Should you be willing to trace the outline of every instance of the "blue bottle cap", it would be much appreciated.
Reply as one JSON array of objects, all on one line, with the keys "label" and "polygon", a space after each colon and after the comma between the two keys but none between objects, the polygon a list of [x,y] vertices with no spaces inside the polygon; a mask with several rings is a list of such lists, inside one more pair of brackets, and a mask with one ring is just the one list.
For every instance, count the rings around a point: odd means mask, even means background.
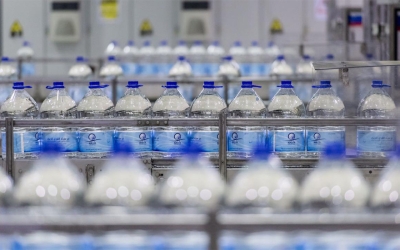
[{"label": "blue bottle cap", "polygon": [[213,85],[216,84],[212,81],[205,81],[203,85],[203,88],[213,89],[214,88],[221,88],[224,86],[217,86]]},{"label": "blue bottle cap", "polygon": [[212,45],[217,46],[219,46],[219,41],[213,41]]},{"label": "blue bottle cap", "polygon": [[150,46],[151,44],[152,43],[148,40],[147,40],[143,42],[143,46]]},{"label": "blue bottle cap", "polygon": [[258,42],[256,41],[252,41],[251,45],[254,46],[258,46]]},{"label": "blue bottle cap", "polygon": [[224,60],[226,60],[230,61],[234,58],[232,56],[228,55],[221,58]]},{"label": "blue bottle cap", "polygon": [[276,59],[276,60],[280,61],[285,59],[285,56],[283,55],[278,55]]},{"label": "blue bottle cap", "polygon": [[372,82],[372,87],[375,88],[392,87],[389,85],[383,84],[383,82],[379,80],[375,80],[373,81]]},{"label": "blue bottle cap", "polygon": [[108,61],[111,62],[116,61],[116,57],[114,56],[108,56]]},{"label": "blue bottle cap", "polygon": [[329,60],[334,60],[334,55],[332,54],[327,54],[326,59]]},{"label": "blue bottle cap", "polygon": [[271,150],[268,143],[263,143],[265,144],[260,144],[256,145],[256,146],[253,150],[254,157],[255,157],[259,159],[268,159],[268,158],[271,154]]},{"label": "blue bottle cap", "polygon": [[63,152],[63,148],[62,147],[59,143],[52,141],[53,142],[45,141],[44,141],[41,148],[41,152],[46,154],[55,155],[59,154],[59,153]]},{"label": "blue bottle cap", "polygon": [[129,45],[127,46],[134,46],[134,41],[133,40],[129,40],[127,44]]},{"label": "blue bottle cap", "polygon": [[202,45],[202,41],[198,40],[197,39],[194,43],[194,45]]},{"label": "blue bottle cap", "polygon": [[100,85],[100,82],[96,81],[92,82],[90,82],[89,85],[89,89],[93,89],[104,88],[108,87],[110,85],[105,84],[107,85]]},{"label": "blue bottle cap", "polygon": [[368,60],[372,60],[373,58],[373,54],[372,53],[368,53],[367,52],[366,57]]},{"label": "blue bottle cap", "polygon": [[242,81],[241,89],[242,88],[261,88],[261,86],[257,85],[253,85],[252,82],[253,81]]},{"label": "blue bottle cap", "polygon": [[241,46],[241,42],[239,41],[235,41],[234,44],[234,46],[239,47]]},{"label": "blue bottle cap", "polygon": [[82,56],[77,56],[76,58],[76,62],[83,62],[88,61]]},{"label": "blue bottle cap", "polygon": [[116,46],[118,45],[118,42],[114,40],[113,40],[110,42]]},{"label": "blue bottle cap", "polygon": [[28,41],[24,41],[23,44],[23,46],[30,46],[30,42]]},{"label": "blue bottle cap", "polygon": [[114,144],[113,152],[117,155],[123,156],[124,155],[128,155],[134,152],[134,149],[130,144],[122,142],[118,142]]},{"label": "blue bottle cap", "polygon": [[64,89],[65,87],[64,88],[64,83],[62,82],[53,82],[53,86],[46,86],[46,89]]},{"label": "blue bottle cap", "polygon": [[1,61],[7,62],[10,61],[9,57],[3,56],[1,59]]},{"label": "blue bottle cap", "polygon": [[392,156],[395,157],[400,158],[400,144],[397,144],[396,147],[396,149]]},{"label": "blue bottle cap", "polygon": [[281,85],[276,86],[278,87],[283,88],[294,88],[291,81],[287,80],[283,80],[282,82],[281,80]]},{"label": "blue bottle cap", "polygon": [[310,56],[305,54],[304,56],[303,54],[303,59],[305,60],[309,60],[312,58]]},{"label": "blue bottle cap", "polygon": [[272,41],[270,41],[270,43],[269,41],[267,46],[270,47],[274,46],[276,44]]},{"label": "blue bottle cap", "polygon": [[186,45],[186,42],[182,40],[181,40],[177,43],[180,45]]},{"label": "blue bottle cap", "polygon": [[340,142],[333,142],[329,143],[325,146],[323,154],[324,158],[331,159],[341,159],[345,157],[346,153],[346,149],[344,144]]},{"label": "blue bottle cap", "polygon": [[178,56],[178,60],[181,61],[185,61],[186,60],[185,56]]},{"label": "blue bottle cap", "polygon": [[178,82],[174,82],[170,81],[166,83],[167,84],[161,87],[165,88],[178,88],[179,87],[177,83]]},{"label": "blue bottle cap", "polygon": [[138,81],[128,81],[128,84],[125,86],[128,88],[138,88],[143,86],[144,85],[140,85]]},{"label": "blue bottle cap", "polygon": [[13,89],[19,89],[32,88],[32,86],[24,86],[24,82],[14,82],[13,85]]},{"label": "blue bottle cap", "polygon": [[322,80],[324,81],[320,81],[320,85],[313,85],[312,88],[331,88],[332,86],[331,87],[331,82],[327,80]]},{"label": "blue bottle cap", "polygon": [[160,42],[160,45],[163,46],[169,45],[167,44],[169,43],[165,40],[164,40]]}]

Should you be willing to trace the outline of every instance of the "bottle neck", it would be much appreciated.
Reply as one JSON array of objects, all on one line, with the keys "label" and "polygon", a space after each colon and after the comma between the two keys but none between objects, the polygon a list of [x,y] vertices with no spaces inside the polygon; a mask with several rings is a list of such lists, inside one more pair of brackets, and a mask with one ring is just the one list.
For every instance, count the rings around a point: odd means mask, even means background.
[{"label": "bottle neck", "polygon": [[139,88],[127,88],[126,93],[125,91],[125,95],[141,95],[141,92]]},{"label": "bottle neck", "polygon": [[97,88],[93,89],[90,89],[89,91],[90,95],[97,96],[105,96],[105,94],[102,88]]},{"label": "bottle neck", "polygon": [[203,88],[202,93],[201,91],[200,95],[215,95],[217,93],[215,88]]},{"label": "bottle neck", "polygon": [[318,89],[315,95],[331,95],[336,96],[336,94],[333,90],[332,88],[322,88]]},{"label": "bottle neck", "polygon": [[277,93],[276,95],[296,95],[296,93],[295,93],[293,88],[280,88],[280,89]]},{"label": "bottle neck", "polygon": [[169,95],[169,96],[173,95],[177,95],[181,96],[181,94],[178,90],[177,88],[168,88],[164,91],[163,95]]},{"label": "bottle neck", "polygon": [[238,96],[241,95],[252,95],[256,94],[256,93],[253,88],[242,88],[239,93]]}]

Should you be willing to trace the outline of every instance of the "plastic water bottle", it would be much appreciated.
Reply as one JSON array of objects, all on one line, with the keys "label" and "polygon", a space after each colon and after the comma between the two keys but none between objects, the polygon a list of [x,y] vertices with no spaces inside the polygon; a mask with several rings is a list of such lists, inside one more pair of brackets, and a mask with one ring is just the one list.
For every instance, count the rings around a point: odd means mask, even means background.
[{"label": "plastic water bottle", "polygon": [[[262,126],[244,126],[242,127],[228,127],[228,133],[227,137],[228,145],[228,157],[251,157],[253,149],[258,145],[266,143],[266,129]],[[237,95],[229,105],[228,109],[229,111],[229,116],[233,118],[264,118],[266,115],[266,108],[262,100],[254,90],[253,88],[261,88],[261,86],[253,85],[252,81],[242,81],[242,88]]]},{"label": "plastic water bottle", "polygon": [[249,47],[247,51],[248,55],[249,69],[249,75],[252,76],[262,76],[266,74],[266,69],[265,64],[266,66],[265,58],[266,54],[265,56],[263,49],[259,46],[257,41],[253,41],[251,46]]},{"label": "plastic water bottle", "polygon": [[[223,61],[219,68],[218,75],[220,77],[225,78],[230,80],[228,91],[228,103],[230,103],[235,97],[240,90],[241,86],[240,82],[234,81],[237,80],[241,75],[240,68],[239,64],[235,61],[234,61],[232,56],[225,56],[224,58],[223,56]],[[225,100],[225,95],[223,89],[219,89],[218,92]]]},{"label": "plastic water bottle", "polygon": [[28,41],[24,41],[22,47],[17,50],[17,55],[18,59],[24,60],[22,61],[21,70],[21,75],[24,76],[31,76],[35,74],[35,69],[34,65],[31,61],[34,55],[34,52],[29,42]]},{"label": "plastic water bottle", "polygon": [[106,162],[100,173],[96,173],[96,177],[86,193],[85,198],[86,203],[94,205],[119,206],[124,206],[135,207],[148,205],[149,201],[153,198],[155,187],[152,177],[150,173],[141,160],[132,157],[133,149],[127,144],[117,144],[114,151],[114,157]]},{"label": "plastic water bottle", "polygon": [[[136,81],[129,81],[126,87],[125,95],[118,101],[115,107],[115,117],[126,119],[147,118],[151,117],[151,103],[141,92],[139,88],[143,86]],[[116,146],[120,146],[120,144],[128,144],[133,150],[135,155],[141,157],[150,156],[152,149],[152,130],[148,127],[116,127],[115,142]]]},{"label": "plastic water bottle", "polygon": [[282,54],[278,46],[272,41],[270,41],[267,46],[265,50],[266,63],[267,61],[265,68],[266,66],[266,75],[269,75],[271,71],[272,62],[280,55]]},{"label": "plastic water bottle", "polygon": [[165,41],[161,41],[160,46],[156,48],[155,55],[156,67],[157,67],[156,71],[159,76],[167,76],[173,66],[173,62],[174,56],[173,58],[172,50],[170,46],[168,46],[168,42],[164,40]]},{"label": "plastic water bottle", "polygon": [[247,54],[246,50],[242,45],[240,41],[236,41],[233,46],[229,49],[229,55],[231,55],[235,61],[239,64],[241,73],[241,75],[246,76],[250,75],[249,74],[249,65],[247,62]]},{"label": "plastic water bottle", "polygon": [[91,239],[86,235],[75,235],[64,233],[44,231],[35,231],[28,234],[24,234],[14,235],[11,246],[6,248],[0,248],[2,250],[6,249],[19,250],[36,250],[40,249],[42,250],[57,249],[61,249],[68,250],[66,249],[86,250],[93,249]]},{"label": "plastic water bottle", "polygon": [[155,61],[155,50],[153,46],[152,47],[150,41],[145,41],[139,51],[139,75],[146,76],[153,76],[157,74],[157,69],[154,59]]},{"label": "plastic water bottle", "polygon": [[97,236],[94,240],[94,248],[86,249],[81,250],[90,250],[94,249],[99,250],[124,250],[133,249],[142,250],[146,249],[151,250],[157,250],[164,249],[162,239],[161,241],[160,237],[150,235],[150,233],[143,231],[110,231],[105,235],[101,235]]},{"label": "plastic water bottle", "polygon": [[[213,82],[209,82],[205,81],[203,87],[203,89],[199,96],[194,100],[190,108],[189,115],[194,118],[218,118],[221,111],[226,108],[226,103],[216,91],[216,88],[222,88],[222,86],[215,86]],[[198,144],[201,149],[201,151],[205,156],[212,157],[218,157],[219,153],[219,128],[216,126],[211,126],[209,127],[193,127],[191,133],[191,141]]]},{"label": "plastic water bottle", "polygon": [[[275,153],[282,157],[292,157],[296,158],[304,155],[305,147],[305,143],[304,126],[284,126],[280,127],[269,127],[269,138],[271,147]],[[290,81],[281,81],[280,89],[271,101],[268,107],[268,111],[271,117],[276,118],[292,118],[303,117],[305,114],[305,108],[303,102],[298,98]]]},{"label": "plastic water bottle", "polygon": [[[333,90],[330,81],[321,81],[319,85],[312,87],[318,89],[309,103],[307,107],[307,117],[314,118],[344,118],[345,112],[345,107],[342,101]],[[307,156],[319,156],[325,147],[326,144],[332,142],[339,142],[345,145],[345,126],[315,126],[306,128],[307,148]]]},{"label": "plastic water bottle", "polygon": [[172,250],[209,250],[209,242],[210,240],[208,236],[205,232],[197,231],[175,231],[169,232],[165,235],[165,249]]},{"label": "plastic water bottle", "polygon": [[123,50],[121,67],[122,67],[124,75],[127,76],[132,76],[138,74],[138,57],[139,51],[137,47],[135,46],[134,41],[130,40]]},{"label": "plastic water bottle", "polygon": [[256,147],[254,154],[255,158],[249,165],[248,170],[240,172],[235,178],[231,184],[226,197],[226,204],[230,206],[247,206],[266,207],[283,210],[292,208],[293,205],[296,199],[297,191],[299,187],[297,181],[288,173],[282,169],[282,163],[277,156],[271,155],[268,145],[263,144]]},{"label": "plastic water bottle", "polygon": [[296,72],[299,78],[303,80],[297,82],[295,87],[296,91],[296,92],[301,100],[305,103],[309,101],[311,99],[312,95],[312,83],[311,79],[313,79],[315,74],[315,71],[312,65],[311,57],[307,55],[304,55],[302,60],[298,65],[297,63]]},{"label": "plastic water bottle", "polygon": [[[100,70],[100,77],[101,77],[108,81],[111,81],[118,78],[118,77],[123,75],[123,70],[121,66],[117,63],[116,58],[115,56],[109,56],[107,61],[102,67]],[[111,100],[115,94],[117,98],[118,99],[122,97],[124,92],[124,88],[121,84],[117,85],[117,93],[113,93],[113,91],[111,88],[106,90],[106,94]]]},{"label": "plastic water bottle", "polygon": [[[90,126],[79,128],[79,156],[82,158],[103,158],[108,156],[112,152],[114,144],[114,130],[109,127],[99,127]],[[108,98],[103,90],[105,88],[109,85],[100,85],[100,82],[90,82],[88,92],[78,105],[77,110],[77,118],[84,119],[103,119],[112,118],[114,114],[114,106],[112,101]]]},{"label": "plastic water bottle", "polygon": [[[395,150],[396,136],[396,127],[392,126],[376,126],[372,127],[368,126],[359,126],[357,129],[357,148],[359,155],[366,157],[385,157],[390,155]],[[396,107],[394,102],[387,92],[382,88],[391,87],[382,83],[382,81],[372,81],[372,88],[366,96],[361,101],[358,107],[358,115],[360,118],[381,119],[395,118],[395,111]]]},{"label": "plastic water bottle", "polygon": [[[8,57],[3,57],[1,58],[0,67],[0,80],[8,81],[17,79],[17,72],[18,72],[16,68]],[[0,103],[3,103],[6,99],[12,92],[12,85],[10,84],[0,84]]]},{"label": "plastic water bottle", "polygon": [[191,66],[184,56],[179,56],[177,61],[172,68],[169,73],[169,77],[170,77],[177,80],[177,81],[182,82],[184,82],[180,84],[180,91],[182,95],[186,100],[191,101],[193,100],[193,91],[194,87],[192,83],[188,82],[189,79],[192,75],[192,68]]},{"label": "plastic water bottle", "polygon": [[[293,75],[293,70],[291,66],[286,62],[285,57],[284,55],[277,55],[276,59],[273,63],[272,62],[270,75],[275,78],[279,80],[283,80]],[[278,90],[278,89],[271,85],[270,84],[269,91],[269,98],[270,100],[274,97]]]},{"label": "plastic water bottle", "polygon": [[14,198],[19,205],[33,205],[71,207],[77,204],[81,200],[86,188],[86,182],[83,177],[83,175],[79,173],[77,167],[72,164],[68,159],[61,157],[60,152],[60,147],[57,143],[51,142],[53,143],[45,143],[43,146],[41,159],[33,162],[33,166],[23,175],[17,184],[15,189]]},{"label": "plastic water bottle", "polygon": [[282,232],[276,231],[269,231],[265,232],[258,232],[249,234],[244,240],[244,248],[241,249],[252,250],[278,250],[291,249],[290,246],[291,239],[287,236],[287,234]]},{"label": "plastic water bottle", "polygon": [[106,49],[104,53],[106,57],[112,56],[117,57],[117,58],[121,56],[122,52],[121,48],[119,46],[117,41],[111,41],[106,48]]},{"label": "plastic water bottle", "polygon": [[392,158],[384,169],[379,179],[376,183],[372,191],[371,196],[370,203],[372,207],[383,208],[396,208],[400,207],[400,201],[399,197],[400,191],[400,145],[397,145],[396,151]]},{"label": "plastic water bottle", "polygon": [[189,53],[189,49],[186,45],[185,41],[179,41],[178,45],[173,49],[173,53],[176,57],[181,56],[187,56]]},{"label": "plastic water bottle", "polygon": [[206,55],[206,50],[201,41],[196,41],[192,46],[189,51],[189,59],[192,67],[192,71],[194,76],[204,76],[207,74]]},{"label": "plastic water bottle", "polygon": [[68,92],[71,97],[75,102],[79,102],[84,96],[86,92],[87,86],[83,83],[85,82],[92,77],[93,77],[93,72],[89,65],[87,63],[87,59],[79,55],[76,59],[76,64],[73,65],[70,69],[68,74],[71,79],[78,81],[82,81],[82,83],[75,83],[68,86]]},{"label": "plastic water bottle", "polygon": [[210,76],[215,76],[218,74],[220,62],[221,62],[221,59],[225,53],[225,51],[223,47],[221,47],[218,41],[214,41],[211,45],[208,46],[207,51],[207,75]]},{"label": "plastic water bottle", "polygon": [[330,208],[334,209],[341,208],[363,208],[366,204],[369,198],[370,188],[364,177],[350,160],[346,160],[345,155],[345,146],[341,143],[330,143],[325,148],[323,157],[318,164],[315,170],[305,178],[299,198],[300,204],[305,208],[315,209]]},{"label": "plastic water bottle", "polygon": [[[2,105],[0,110],[2,118],[13,117],[11,118],[26,119],[35,119],[38,115],[38,106],[34,99],[24,90],[27,88],[33,88],[30,86],[24,86],[24,82],[15,82],[13,85],[13,92]],[[41,143],[39,129],[37,128],[31,128],[14,128],[14,154],[15,158],[29,159],[37,157],[40,150]],[[2,155],[4,159],[6,156],[6,137],[5,130],[3,127],[2,132]]]},{"label": "plastic water bottle", "polygon": [[[48,96],[43,102],[40,108],[40,118],[45,119],[75,119],[77,110],[76,103],[68,94],[64,86],[63,82],[54,82],[52,86],[47,86],[46,88],[52,90]],[[60,146],[60,152],[62,152],[64,156],[70,157],[74,157],[77,155],[78,149],[77,133],[75,128],[51,127],[42,127],[42,137],[43,143],[50,142],[57,142]]]},{"label": "plastic water bottle", "polygon": [[[168,126],[164,127],[153,127],[153,153],[155,157],[171,157],[180,156],[180,155],[186,147],[188,143],[188,135],[187,128],[177,126],[175,127]],[[152,111],[153,117],[158,118],[168,117],[173,118],[182,118],[187,117],[187,114],[189,107],[188,103],[178,90],[178,86],[177,82],[167,82],[166,86],[162,86],[167,89],[164,92],[156,101],[153,106]]]},{"label": "plastic water bottle", "polygon": [[225,185],[215,167],[214,168],[207,158],[198,156],[201,150],[196,144],[193,144],[189,147],[185,147],[185,157],[178,161],[174,169],[160,188],[159,199],[160,203],[165,205],[183,207],[191,207],[209,209],[211,210],[216,208],[220,202],[225,190]]}]

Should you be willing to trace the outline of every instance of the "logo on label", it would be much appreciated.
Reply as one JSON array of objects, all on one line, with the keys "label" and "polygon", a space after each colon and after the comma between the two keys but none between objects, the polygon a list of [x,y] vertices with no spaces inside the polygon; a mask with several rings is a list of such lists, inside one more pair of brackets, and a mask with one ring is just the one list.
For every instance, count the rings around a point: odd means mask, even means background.
[{"label": "logo on label", "polygon": [[[232,142],[233,144],[237,144],[239,139],[238,137],[239,137],[237,133],[235,132],[233,132],[231,136],[232,138]],[[218,136],[217,138],[219,138],[219,133]]]},{"label": "logo on label", "polygon": [[88,140],[89,144],[94,145],[92,144],[96,144],[96,141],[101,139],[96,139],[96,135],[92,133],[91,132],[88,136]]},{"label": "logo on label", "polygon": [[174,136],[175,141],[174,144],[179,145],[180,145],[182,140],[184,139],[181,138],[181,134],[180,133],[176,133]]},{"label": "logo on label", "polygon": [[322,140],[321,137],[320,133],[314,133],[313,138],[314,136],[314,141],[317,141]]},{"label": "logo on label", "polygon": [[296,133],[289,133],[288,136],[288,144],[294,144],[297,142],[295,141],[299,139],[298,138],[297,139],[295,134]]},{"label": "logo on label", "polygon": [[150,139],[146,137],[148,136],[144,133],[140,133],[139,136],[140,141],[139,144],[146,144],[146,140]]}]

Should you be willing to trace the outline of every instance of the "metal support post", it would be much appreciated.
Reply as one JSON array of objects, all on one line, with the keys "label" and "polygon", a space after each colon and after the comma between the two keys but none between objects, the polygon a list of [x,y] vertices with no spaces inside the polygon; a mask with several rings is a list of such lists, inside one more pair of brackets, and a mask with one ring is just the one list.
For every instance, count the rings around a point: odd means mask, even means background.
[{"label": "metal support post", "polygon": [[219,168],[222,179],[226,181],[227,179],[227,109],[225,109],[220,112],[219,117]]},{"label": "metal support post", "polygon": [[228,102],[228,94],[229,80],[227,76],[223,76],[223,82],[222,80],[224,91],[224,99],[227,104]]},{"label": "metal support post", "polygon": [[114,77],[111,82],[112,86],[112,100],[115,106],[115,104],[116,104],[118,100],[117,99],[117,83],[118,85],[117,77]]},{"label": "metal support post", "polygon": [[215,250],[213,249],[219,249],[218,244],[218,239],[220,231],[219,224],[217,221],[216,216],[217,218],[217,213],[216,211],[212,211],[210,214],[209,212],[208,221],[206,225],[206,231],[209,237],[209,249]]},{"label": "metal support post", "polygon": [[9,175],[13,178],[14,178],[13,174],[14,164],[14,140],[13,134],[14,126],[14,122],[13,118],[6,118],[5,121],[6,145],[6,168]]},{"label": "metal support post", "polygon": [[18,69],[17,76],[18,80],[21,80],[22,78],[22,64],[24,59],[20,58],[18,58],[17,61],[17,71]]}]

